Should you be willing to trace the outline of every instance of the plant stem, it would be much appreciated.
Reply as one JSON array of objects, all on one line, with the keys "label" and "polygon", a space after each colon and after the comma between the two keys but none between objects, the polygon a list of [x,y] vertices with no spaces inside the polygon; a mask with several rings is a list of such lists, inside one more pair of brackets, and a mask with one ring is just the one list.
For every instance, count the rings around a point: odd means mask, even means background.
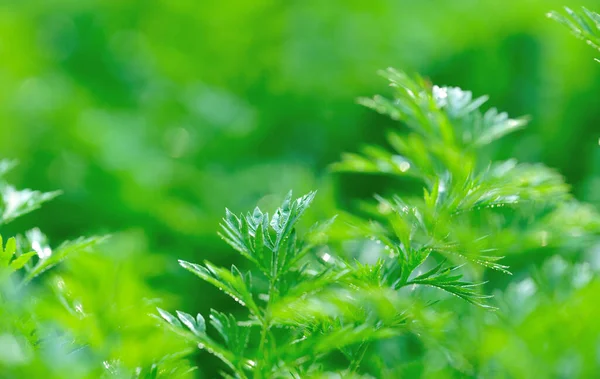
[{"label": "plant stem", "polygon": [[349,368],[349,372],[355,372],[357,371],[369,345],[367,342],[363,342],[359,348],[356,359],[353,360]]},{"label": "plant stem", "polygon": [[265,313],[262,324],[260,341],[258,351],[262,355],[260,360],[257,359],[257,366],[255,372],[254,378],[258,379],[262,378],[262,371],[264,368],[264,363],[266,362],[268,355],[268,351],[265,351],[265,345],[267,341],[267,335],[270,329],[271,317],[270,313],[274,295],[276,278],[271,278],[269,285],[268,296],[269,298],[265,309]]}]

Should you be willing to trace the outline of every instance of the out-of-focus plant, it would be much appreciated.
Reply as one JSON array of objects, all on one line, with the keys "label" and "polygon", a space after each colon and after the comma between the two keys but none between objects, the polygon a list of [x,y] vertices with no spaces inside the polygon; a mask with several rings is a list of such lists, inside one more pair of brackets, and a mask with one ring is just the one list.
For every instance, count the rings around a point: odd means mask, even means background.
[{"label": "out-of-focus plant", "polygon": [[[66,365],[73,369],[76,376],[83,363],[70,358],[69,355],[76,347],[68,344],[67,334],[57,334],[45,329],[44,323],[38,316],[39,291],[36,285],[37,277],[63,260],[69,255],[86,250],[102,239],[97,237],[80,239],[63,243],[53,250],[45,244],[44,238],[39,229],[33,229],[17,236],[0,240],[0,370],[5,377],[30,377],[47,374],[51,377],[58,377]],[[15,166],[15,161],[0,161],[0,226],[37,209],[45,202],[55,197],[57,192],[44,193],[27,189],[18,190],[3,179],[7,172]]]},{"label": "out-of-focus plant", "polygon": [[[136,264],[134,269],[124,258],[120,263],[101,254],[78,254],[89,250],[105,238],[101,237],[82,238],[64,242],[54,249],[50,246],[45,235],[35,228],[5,240],[0,236],[0,370],[2,378],[96,378],[100,377],[125,378],[189,377],[193,369],[181,357],[182,348],[187,355],[186,347],[155,328],[155,322],[147,315],[153,302],[145,298],[153,292],[143,285],[143,265]],[[16,164],[8,161],[0,161],[0,226],[37,209],[45,202],[55,197],[58,192],[44,193],[27,189],[19,191],[4,181],[4,175]],[[67,257],[71,258],[62,270],[49,270]]]}]

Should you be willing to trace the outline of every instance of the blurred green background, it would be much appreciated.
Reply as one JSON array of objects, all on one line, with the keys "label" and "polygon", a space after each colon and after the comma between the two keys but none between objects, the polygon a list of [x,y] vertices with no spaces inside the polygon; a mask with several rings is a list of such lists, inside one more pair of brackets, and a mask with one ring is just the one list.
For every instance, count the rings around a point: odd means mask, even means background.
[{"label": "blurred green background", "polygon": [[373,0],[287,1],[243,0],[218,2],[182,0],[142,1],[23,0],[0,2],[0,156],[21,161],[11,180],[19,187],[64,191],[63,195],[41,210],[9,226],[12,232],[37,224],[54,242],[83,235],[111,233],[115,237],[103,247],[111,260],[136,261],[149,294],[160,294],[168,303],[190,312],[234,308],[230,301],[179,268],[177,258],[196,261],[207,259],[222,264],[238,259],[215,233],[226,206],[238,213],[259,204],[271,205],[292,188],[297,195],[318,188],[319,197],[308,217],[316,219],[331,215],[357,197],[369,197],[378,185],[362,177],[331,175],[326,168],[345,151],[354,151],[364,143],[381,141],[390,121],[355,104],[356,97],[386,92],[385,83],[375,72],[389,66],[420,73],[439,85],[456,85],[491,97],[490,103],[513,116],[532,115],[531,126],[496,145],[490,153],[495,160],[513,156],[523,161],[542,162],[562,172],[578,198],[600,206],[600,65],[592,60],[599,54],[544,15],[549,11],[582,4],[598,11],[597,1],[536,0],[444,1]]}]

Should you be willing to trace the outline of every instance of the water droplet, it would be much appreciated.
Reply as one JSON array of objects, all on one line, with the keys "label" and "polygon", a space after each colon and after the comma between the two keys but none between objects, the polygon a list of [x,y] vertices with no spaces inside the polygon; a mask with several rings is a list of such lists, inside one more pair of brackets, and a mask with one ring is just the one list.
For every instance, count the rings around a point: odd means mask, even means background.
[{"label": "water droplet", "polygon": [[230,295],[234,300],[235,301],[239,303],[240,305],[244,306],[246,305],[244,301],[243,301],[239,298],[235,297],[237,296]]}]

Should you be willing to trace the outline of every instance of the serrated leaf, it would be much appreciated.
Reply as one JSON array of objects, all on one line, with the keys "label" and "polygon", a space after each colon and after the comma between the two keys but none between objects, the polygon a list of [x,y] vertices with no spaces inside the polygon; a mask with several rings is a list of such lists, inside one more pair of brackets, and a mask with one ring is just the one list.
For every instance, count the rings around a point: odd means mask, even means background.
[{"label": "serrated leaf", "polygon": [[[257,227],[255,232],[254,245],[254,252],[258,260],[262,262],[267,262],[271,260],[271,251],[268,250],[265,245],[265,232],[263,229],[263,224],[264,223],[260,222]],[[270,266],[267,263],[266,266]]]},{"label": "serrated leaf", "polygon": [[7,267],[9,263],[16,251],[16,240],[14,237],[8,239],[5,247],[1,244],[2,240],[0,238],[0,250],[2,253],[0,256],[0,265],[4,267]]},{"label": "serrated leaf", "polygon": [[484,283],[474,283],[461,280],[464,277],[457,271],[461,266],[445,267],[443,262],[438,264],[428,271],[408,281],[405,285],[424,285],[438,288],[462,299],[468,302],[483,308],[492,309],[496,309],[482,301],[490,298],[491,296],[482,294],[476,291],[476,287],[480,286]]},{"label": "serrated leaf", "polygon": [[109,236],[95,236],[85,238],[83,237],[73,241],[66,241],[53,251],[51,255],[43,259],[41,257],[37,263],[27,274],[24,279],[25,284],[49,269],[58,264],[68,256],[80,252],[87,251],[98,244],[106,240]]},{"label": "serrated leaf", "polygon": [[580,11],[575,11],[567,7],[564,7],[567,16],[557,12],[552,12],[548,13],[548,16],[569,28],[577,38],[584,40],[587,44],[600,51],[600,15],[587,9],[583,6]]},{"label": "serrated leaf", "polygon": [[166,321],[171,325],[177,327],[182,327],[182,323],[178,320],[179,319],[167,311],[157,307],[157,310],[162,318]]},{"label": "serrated leaf", "polygon": [[37,254],[36,252],[29,252],[20,255],[11,262],[10,263],[10,268],[14,271],[18,270],[25,266],[26,263],[30,261],[31,258]]},{"label": "serrated leaf", "polygon": [[203,333],[206,331],[206,325],[205,318],[199,313],[198,312],[196,319],[196,326],[199,331]]},{"label": "serrated leaf", "polygon": [[250,289],[247,285],[246,279],[242,273],[234,266],[231,271],[215,266],[206,260],[204,266],[180,260],[179,264],[185,269],[191,272],[219,289],[231,297],[240,304],[247,307],[255,316],[260,317],[260,311],[254,300]]},{"label": "serrated leaf", "polygon": [[59,191],[44,193],[27,189],[19,190],[10,185],[6,185],[0,186],[0,225],[5,224],[17,218],[40,208],[42,204],[53,199],[62,192]]},{"label": "serrated leaf", "polygon": [[[203,318],[199,319],[203,322],[200,325],[194,317],[187,313],[179,311],[176,311],[177,316],[181,322],[191,330],[195,335],[199,336],[205,334],[205,326]],[[199,314],[197,315],[202,317]]]},{"label": "serrated leaf", "polygon": [[250,328],[246,326],[240,326],[233,315],[228,315],[211,309],[210,320],[211,324],[219,333],[230,350],[238,356],[243,356],[243,353],[248,343]]}]

